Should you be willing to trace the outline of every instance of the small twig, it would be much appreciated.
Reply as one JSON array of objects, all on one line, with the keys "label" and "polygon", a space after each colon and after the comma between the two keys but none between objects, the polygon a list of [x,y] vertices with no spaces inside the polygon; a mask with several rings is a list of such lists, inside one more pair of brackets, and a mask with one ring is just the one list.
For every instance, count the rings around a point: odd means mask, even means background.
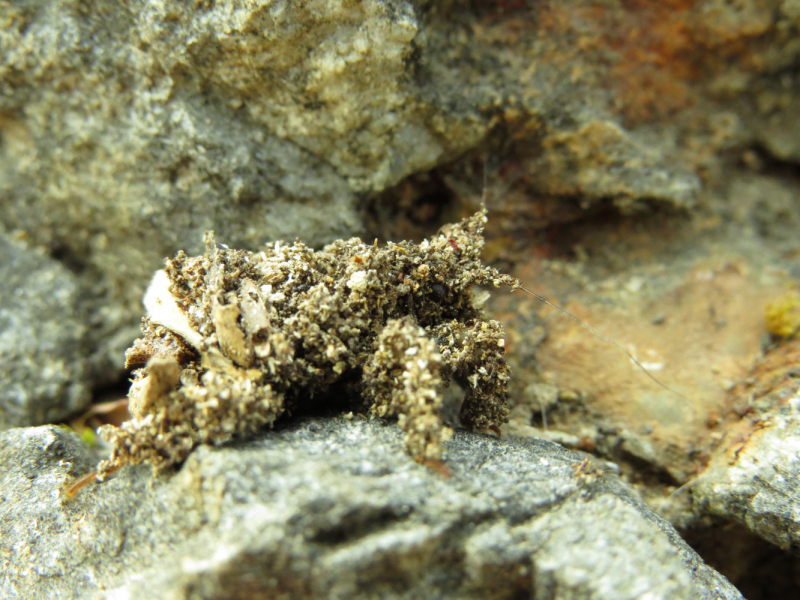
[{"label": "small twig", "polygon": [[93,481],[97,482],[98,472],[93,471],[76,480],[64,489],[64,493],[67,498],[71,499],[83,488]]}]

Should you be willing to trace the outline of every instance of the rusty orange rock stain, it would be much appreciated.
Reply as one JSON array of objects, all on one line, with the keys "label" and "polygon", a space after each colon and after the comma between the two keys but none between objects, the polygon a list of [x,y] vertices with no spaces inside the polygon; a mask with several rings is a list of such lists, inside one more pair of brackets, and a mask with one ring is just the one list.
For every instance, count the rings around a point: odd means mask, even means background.
[{"label": "rusty orange rock stain", "polygon": [[[686,449],[707,439],[709,419],[729,413],[730,388],[747,373],[760,352],[760,342],[765,331],[762,306],[775,290],[757,284],[741,265],[724,265],[719,267],[699,266],[688,274],[684,282],[659,298],[645,301],[634,297],[615,306],[586,301],[570,301],[564,308],[625,346],[659,379],[686,396],[688,400],[658,387],[622,354],[575,323],[557,314],[547,316],[549,336],[542,345],[538,357],[547,378],[560,387],[586,392],[588,401],[594,408],[631,429],[651,428],[656,444],[665,447],[671,444]],[[654,325],[651,319],[660,314],[664,317],[663,325]]]}]

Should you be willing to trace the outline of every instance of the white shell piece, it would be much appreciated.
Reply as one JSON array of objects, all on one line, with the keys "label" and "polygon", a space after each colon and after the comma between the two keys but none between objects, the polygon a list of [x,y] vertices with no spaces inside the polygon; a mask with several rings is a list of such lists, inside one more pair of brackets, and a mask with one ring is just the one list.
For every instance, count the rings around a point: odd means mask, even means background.
[{"label": "white shell piece", "polygon": [[181,337],[193,347],[199,350],[202,345],[203,339],[200,333],[193,329],[187,317],[175,300],[169,290],[170,280],[165,270],[159,270],[155,274],[146,292],[143,302],[151,322],[163,326]]}]

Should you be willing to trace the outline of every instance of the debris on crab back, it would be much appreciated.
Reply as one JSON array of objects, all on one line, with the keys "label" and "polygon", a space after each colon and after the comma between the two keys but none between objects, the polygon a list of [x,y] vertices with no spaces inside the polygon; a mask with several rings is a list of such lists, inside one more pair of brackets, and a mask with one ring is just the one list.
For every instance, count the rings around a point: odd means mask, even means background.
[{"label": "debris on crab back", "polygon": [[471,292],[474,285],[520,286],[517,280],[481,263],[486,208],[418,245],[409,242],[367,245],[358,239],[335,242],[317,252],[298,241],[291,245],[278,242],[260,252],[223,249],[207,234],[205,255],[192,258],[181,252],[156,274],[144,300],[148,313],[143,322],[143,335],[126,354],[128,364],[147,364],[136,372],[129,396],[132,419],[119,427],[105,426],[100,434],[113,445],[112,456],[98,467],[98,479],[127,464],[148,463],[157,469],[183,461],[198,443],[219,444],[271,425],[288,410],[296,415],[312,397],[322,397],[336,382],[346,382],[348,391],[359,396],[372,416],[397,417],[408,451],[420,461],[437,460],[452,431],[441,421],[442,390],[456,374],[469,383],[459,420],[470,429],[495,428],[506,421],[509,372],[504,356],[504,334],[500,323],[487,319]]}]

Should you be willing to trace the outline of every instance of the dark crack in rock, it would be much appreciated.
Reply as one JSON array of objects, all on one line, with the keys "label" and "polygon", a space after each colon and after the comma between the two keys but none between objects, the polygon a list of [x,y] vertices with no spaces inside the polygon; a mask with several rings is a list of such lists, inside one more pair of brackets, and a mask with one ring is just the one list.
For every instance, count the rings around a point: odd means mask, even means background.
[{"label": "dark crack in rock", "polygon": [[260,598],[459,598],[614,599],[656,598],[740,599],[740,594],[684,544],[671,526],[648,510],[616,477],[603,472],[584,456],[544,441],[515,442],[459,430],[447,447],[449,478],[415,463],[402,450],[402,432],[379,420],[308,419],[252,441],[224,447],[200,446],[177,473],[153,479],[149,468],[125,467],[117,477],[69,501],[60,493],[64,482],[93,463],[85,446],[65,430],[52,427],[11,430],[0,437],[2,595],[6,597],[139,599]]}]

